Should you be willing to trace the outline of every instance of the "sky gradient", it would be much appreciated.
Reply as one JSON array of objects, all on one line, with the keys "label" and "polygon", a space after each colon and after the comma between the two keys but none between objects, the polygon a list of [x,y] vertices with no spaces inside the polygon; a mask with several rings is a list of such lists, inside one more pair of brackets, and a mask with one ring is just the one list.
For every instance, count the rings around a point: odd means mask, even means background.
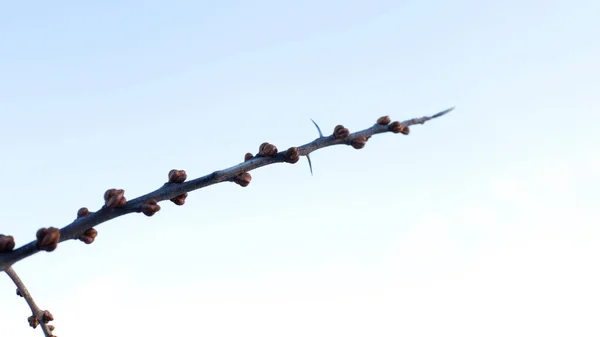
[{"label": "sky gradient", "polygon": [[[452,114],[412,129],[410,136],[386,134],[374,136],[362,150],[336,146],[311,154],[315,176],[311,176],[304,157],[297,165],[272,165],[252,172],[253,180],[246,189],[227,182],[191,193],[183,207],[165,203],[155,216],[129,215],[99,226],[96,242],[89,246],[76,241],[63,243],[52,253],[39,253],[14,266],[42,308],[54,313],[57,337],[141,334],[145,336],[596,336],[600,334],[599,204],[600,172],[600,61],[600,1],[307,1],[297,2],[270,1],[29,1],[0,3],[0,148],[4,165],[0,165],[0,233],[14,236],[18,246],[32,241],[38,228],[70,224],[80,207],[99,209],[106,188],[123,188],[130,199],[162,186],[170,169],[185,169],[191,178],[235,165],[266,140],[283,149],[311,141],[318,136],[310,117],[328,134],[339,123],[354,131],[368,127],[384,114],[396,121],[429,115],[456,105]],[[14,292],[14,286],[7,276],[0,277],[0,337],[41,336],[41,331],[27,327],[28,307]]]}]

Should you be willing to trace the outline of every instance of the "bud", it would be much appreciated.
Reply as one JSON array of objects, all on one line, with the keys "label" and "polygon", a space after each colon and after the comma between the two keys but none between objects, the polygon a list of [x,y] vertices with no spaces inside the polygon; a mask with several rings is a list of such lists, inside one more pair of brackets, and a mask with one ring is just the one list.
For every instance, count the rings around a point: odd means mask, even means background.
[{"label": "bud", "polygon": [[50,252],[56,249],[58,244],[60,240],[60,231],[58,228],[50,227],[48,228],[42,228],[38,230],[36,234],[37,240],[37,247],[38,249]]},{"label": "bud", "polygon": [[254,157],[253,154],[249,153],[246,153],[244,159],[244,161],[248,161]]},{"label": "bud", "polygon": [[244,187],[248,186],[252,178],[250,174],[246,172],[245,172],[233,178],[233,182],[234,182],[243,187]]},{"label": "bud", "polygon": [[87,244],[91,244],[94,241],[98,234],[97,230],[93,228],[88,228],[78,239]]},{"label": "bud", "polygon": [[187,179],[187,175],[185,171],[186,170],[178,170],[174,169],[169,172],[168,176],[170,184],[171,183],[182,183]]},{"label": "bud", "polygon": [[337,125],[334,129],[333,135],[335,139],[343,139],[348,137],[350,133],[349,134],[349,130],[341,125]]},{"label": "bud", "polygon": [[39,325],[39,321],[38,318],[33,315],[29,317],[28,316],[28,321],[30,326],[35,329]]},{"label": "bud", "polygon": [[170,199],[174,204],[182,206],[185,202],[185,200],[188,195],[187,191],[186,193],[182,194]]},{"label": "bud", "polygon": [[408,135],[410,130],[409,130],[408,126],[406,126],[403,124],[397,121],[396,121],[388,125],[388,130],[394,133],[401,133],[405,135]]},{"label": "bud", "polygon": [[47,310],[45,310],[43,311],[42,320],[45,324],[49,322],[54,320],[54,318],[52,314]]},{"label": "bud", "polygon": [[389,116],[384,116],[377,119],[377,124],[380,125],[388,125],[390,122],[391,121]]},{"label": "bud", "polygon": [[290,147],[289,149],[285,151],[284,156],[285,154],[285,161],[288,163],[296,163],[299,161],[299,157],[298,148],[296,147]]},{"label": "bud", "polygon": [[117,208],[125,206],[126,202],[126,200],[124,196],[124,190],[120,189],[110,189],[105,192],[104,197],[106,207],[111,208]]},{"label": "bud", "polygon": [[77,218],[85,217],[86,216],[90,213],[88,209],[84,207],[83,207],[79,209],[77,213]]},{"label": "bud", "polygon": [[152,216],[157,212],[160,210],[160,206],[158,205],[157,200],[153,198],[147,201],[142,205],[140,209],[142,213],[143,213],[147,216]]},{"label": "bud", "polygon": [[1,234],[0,235],[0,253],[4,253],[12,251],[14,249],[15,245],[14,237]]},{"label": "bud", "polygon": [[276,155],[278,151],[276,147],[272,144],[265,142],[259,146],[259,155],[266,156],[272,156]]},{"label": "bud", "polygon": [[367,138],[364,136],[359,136],[357,137],[351,141],[351,146],[356,149],[360,149],[364,147],[367,141]]}]

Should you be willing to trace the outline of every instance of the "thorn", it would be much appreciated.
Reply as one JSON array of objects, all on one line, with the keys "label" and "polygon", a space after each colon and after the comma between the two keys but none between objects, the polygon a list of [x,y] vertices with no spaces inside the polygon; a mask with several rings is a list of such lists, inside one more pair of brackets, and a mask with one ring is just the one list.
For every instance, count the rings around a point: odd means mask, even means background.
[{"label": "thorn", "polygon": [[[324,137],[320,128],[316,122],[312,119],[311,120],[316,127],[319,133],[320,138],[323,138]],[[309,160],[310,162],[310,159]]]},{"label": "thorn", "polygon": [[313,176],[313,172],[311,160],[309,154],[306,155],[306,156],[308,160],[310,170],[311,176]]},{"label": "thorn", "polygon": [[432,116],[430,117],[432,118],[436,118],[444,115],[452,111],[456,107],[451,107]]}]

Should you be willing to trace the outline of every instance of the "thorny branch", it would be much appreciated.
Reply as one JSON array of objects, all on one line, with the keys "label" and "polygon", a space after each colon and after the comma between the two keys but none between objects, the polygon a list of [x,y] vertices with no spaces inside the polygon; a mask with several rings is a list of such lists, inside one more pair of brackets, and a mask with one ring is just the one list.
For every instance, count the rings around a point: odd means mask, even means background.
[{"label": "thorny branch", "polygon": [[178,205],[183,205],[188,192],[226,181],[234,182],[244,187],[250,183],[251,177],[248,172],[263,166],[281,162],[294,163],[298,162],[300,156],[307,156],[312,174],[312,165],[309,154],[321,148],[336,145],[349,145],[357,149],[363,148],[370,137],[374,135],[387,132],[409,134],[409,127],[444,115],[455,108],[451,108],[430,116],[410,119],[402,122],[390,122],[390,118],[386,116],[379,118],[376,124],[366,129],[351,134],[343,125],[336,126],[332,135],[323,137],[320,127],[313,121],[319,133],[319,138],[298,147],[292,147],[285,151],[278,151],[274,144],[262,143],[256,156],[247,153],[243,163],[185,182],[187,176],[184,170],[172,170],[169,174],[169,181],[156,190],[126,202],[123,189],[109,189],[104,193],[105,205],[95,212],[89,212],[87,208],[81,208],[77,214],[77,218],[70,224],[60,229],[52,227],[39,229],[36,235],[37,239],[13,251],[15,245],[13,237],[0,234],[0,271],[5,271],[17,286],[19,295],[24,296],[32,311],[33,315],[29,318],[30,324],[34,328],[40,323],[46,337],[51,337],[53,327],[46,324],[53,319],[49,312],[40,310],[12,267],[14,263],[42,251],[53,251],[60,242],[73,239],[78,239],[88,244],[93,242],[97,232],[93,227],[117,217],[132,213],[143,213],[149,217],[161,209],[157,202],[169,200]]}]

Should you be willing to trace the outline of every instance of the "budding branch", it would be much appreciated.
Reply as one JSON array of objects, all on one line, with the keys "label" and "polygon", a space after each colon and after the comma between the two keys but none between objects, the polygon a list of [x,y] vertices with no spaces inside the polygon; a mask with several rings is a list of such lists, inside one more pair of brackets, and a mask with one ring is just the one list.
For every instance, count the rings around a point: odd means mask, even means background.
[{"label": "budding branch", "polygon": [[409,135],[409,127],[444,115],[454,109],[450,108],[434,115],[390,123],[389,117],[385,116],[378,119],[376,124],[366,129],[353,133],[339,124],[330,136],[322,136],[320,128],[316,125],[320,136],[311,142],[279,152],[274,145],[267,143],[261,145],[256,156],[248,153],[243,163],[185,182],[185,171],[172,170],[169,175],[169,181],[156,190],[126,202],[123,190],[111,189],[105,192],[105,205],[95,212],[90,212],[84,208],[80,209],[77,219],[59,230],[53,227],[40,229],[37,234],[37,239],[14,250],[14,240],[12,236],[0,235],[0,271],[6,272],[16,285],[20,292],[25,298],[33,313],[33,319],[39,321],[46,336],[51,337],[51,333],[46,324],[50,313],[40,310],[12,267],[16,262],[42,251],[53,251],[58,243],[75,238],[88,243],[92,243],[97,233],[93,227],[117,217],[132,213],[143,213],[149,217],[160,209],[156,202],[170,200],[178,205],[183,205],[187,193],[202,188],[225,181],[235,182],[243,186],[247,186],[251,178],[249,171],[275,163],[297,163],[299,156],[306,156],[310,162],[309,154],[321,148],[337,145],[349,145],[357,149],[361,149],[372,135],[389,132]]}]

